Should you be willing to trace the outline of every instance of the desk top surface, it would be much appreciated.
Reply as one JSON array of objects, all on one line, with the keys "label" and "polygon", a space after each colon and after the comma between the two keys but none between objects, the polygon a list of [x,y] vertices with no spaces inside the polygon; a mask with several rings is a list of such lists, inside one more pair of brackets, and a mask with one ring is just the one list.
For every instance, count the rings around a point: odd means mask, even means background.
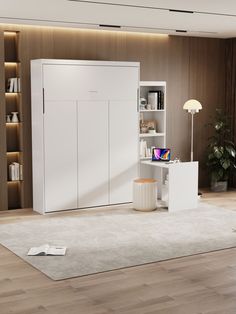
[{"label": "desk top surface", "polygon": [[163,168],[167,168],[167,170],[170,166],[183,165],[188,165],[192,164],[193,165],[197,165],[198,163],[198,161],[188,162],[164,162],[152,161],[148,160],[150,161],[141,161],[141,164],[143,164],[156,167]]}]

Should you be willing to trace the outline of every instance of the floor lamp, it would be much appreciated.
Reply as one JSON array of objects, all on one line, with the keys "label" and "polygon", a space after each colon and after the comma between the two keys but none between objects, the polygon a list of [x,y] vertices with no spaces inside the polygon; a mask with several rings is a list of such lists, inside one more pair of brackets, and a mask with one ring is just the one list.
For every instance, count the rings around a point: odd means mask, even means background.
[{"label": "floor lamp", "polygon": [[200,112],[198,111],[202,109],[202,106],[200,102],[196,100],[192,99],[191,99],[184,103],[183,109],[189,111],[187,112],[191,114],[191,163],[193,160],[193,120],[194,114]]}]

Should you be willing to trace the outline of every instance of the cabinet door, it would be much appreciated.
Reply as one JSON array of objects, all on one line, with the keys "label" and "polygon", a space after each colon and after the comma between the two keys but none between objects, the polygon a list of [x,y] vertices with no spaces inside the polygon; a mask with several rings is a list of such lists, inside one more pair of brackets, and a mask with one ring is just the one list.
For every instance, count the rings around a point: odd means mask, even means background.
[{"label": "cabinet door", "polygon": [[132,101],[111,101],[109,105],[109,116],[110,136],[109,140],[110,144],[110,204],[129,202],[132,202],[132,182],[138,175],[138,117],[136,100]]},{"label": "cabinet door", "polygon": [[78,184],[79,208],[86,207],[105,205],[109,203],[108,197],[109,185],[108,178],[109,180],[108,169],[108,102],[98,101],[79,101],[78,104]]},{"label": "cabinet door", "polygon": [[77,208],[77,105],[76,101],[45,101],[44,126],[44,150],[45,192],[45,211],[48,212]]},{"label": "cabinet door", "polygon": [[136,95],[138,86],[139,68],[137,67],[122,66],[80,65],[66,65],[54,64],[52,65],[44,65],[43,69],[44,73],[44,83],[47,88],[45,96],[48,100],[54,99],[54,95],[55,95],[62,100],[71,99],[81,99],[89,101],[102,101],[106,99],[121,100],[132,99],[134,94]]}]

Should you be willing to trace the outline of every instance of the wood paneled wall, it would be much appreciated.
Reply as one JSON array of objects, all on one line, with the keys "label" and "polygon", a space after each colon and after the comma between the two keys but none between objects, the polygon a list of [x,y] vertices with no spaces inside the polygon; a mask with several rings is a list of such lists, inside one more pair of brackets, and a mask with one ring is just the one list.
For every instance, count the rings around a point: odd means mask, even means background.
[{"label": "wood paneled wall", "polygon": [[[231,139],[235,144],[236,140],[236,39],[234,38],[226,40],[226,111],[230,118],[230,124],[232,132]],[[236,173],[234,172],[235,173],[231,175],[230,181],[230,185],[234,187],[236,187]]]},{"label": "wood paneled wall", "polygon": [[24,156],[25,204],[26,208],[32,206],[31,130],[30,85],[30,59],[42,58],[80,59],[93,60],[134,61],[141,62],[141,80],[167,80],[167,144],[173,151],[173,157],[179,157],[182,161],[190,159],[190,115],[183,111],[183,103],[190,98],[196,98],[203,104],[203,110],[195,116],[194,159],[200,161],[200,186],[206,186],[208,182],[204,165],[205,151],[207,143],[207,132],[205,126],[217,106],[224,105],[225,89],[225,40],[215,39],[169,36],[159,36],[148,34],[123,33],[106,31],[84,30],[20,26],[5,26],[1,25],[0,29],[20,30],[20,55],[22,66],[22,81],[24,112]]}]

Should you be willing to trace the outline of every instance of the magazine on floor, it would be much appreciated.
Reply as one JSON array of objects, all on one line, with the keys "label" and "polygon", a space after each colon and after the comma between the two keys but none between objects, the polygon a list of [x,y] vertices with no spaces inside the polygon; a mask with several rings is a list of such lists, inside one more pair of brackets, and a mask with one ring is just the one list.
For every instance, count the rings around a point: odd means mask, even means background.
[{"label": "magazine on floor", "polygon": [[64,246],[52,246],[48,244],[44,244],[44,245],[38,247],[34,247],[30,248],[27,254],[29,256],[64,256],[66,253],[66,247]]}]

